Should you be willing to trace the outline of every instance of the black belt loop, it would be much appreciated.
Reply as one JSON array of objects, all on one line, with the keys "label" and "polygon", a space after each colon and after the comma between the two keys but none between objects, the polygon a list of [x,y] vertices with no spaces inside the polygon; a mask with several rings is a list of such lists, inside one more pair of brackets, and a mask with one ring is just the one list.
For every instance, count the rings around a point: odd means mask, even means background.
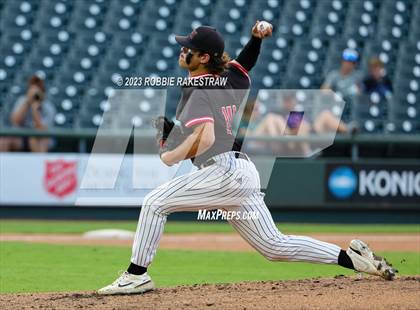
[{"label": "black belt loop", "polygon": [[[235,151],[234,153],[234,157],[237,159],[244,159],[248,161],[249,161],[249,157],[244,153],[239,152]],[[200,169],[202,169],[212,165],[216,163],[216,162],[213,158],[209,158],[207,161],[200,165]]]}]

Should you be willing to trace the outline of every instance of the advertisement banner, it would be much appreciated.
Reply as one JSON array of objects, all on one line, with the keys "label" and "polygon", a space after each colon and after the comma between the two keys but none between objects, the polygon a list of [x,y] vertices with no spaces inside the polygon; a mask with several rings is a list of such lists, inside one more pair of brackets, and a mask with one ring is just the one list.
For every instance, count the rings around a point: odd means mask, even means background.
[{"label": "advertisement banner", "polygon": [[[161,184],[170,180],[182,171],[176,166],[168,167],[163,164],[157,155],[124,155],[119,165],[115,165],[116,160],[120,160],[121,155],[105,154],[100,154],[92,161],[89,154],[67,154],[53,153],[47,154],[25,153],[0,153],[0,205],[54,205],[58,206],[79,205],[106,206],[140,206],[145,195]],[[191,167],[187,167],[184,172],[188,172]]]},{"label": "advertisement banner", "polygon": [[403,203],[420,205],[420,165],[396,164],[327,164],[324,183],[325,193],[325,201],[330,202],[370,202]]}]

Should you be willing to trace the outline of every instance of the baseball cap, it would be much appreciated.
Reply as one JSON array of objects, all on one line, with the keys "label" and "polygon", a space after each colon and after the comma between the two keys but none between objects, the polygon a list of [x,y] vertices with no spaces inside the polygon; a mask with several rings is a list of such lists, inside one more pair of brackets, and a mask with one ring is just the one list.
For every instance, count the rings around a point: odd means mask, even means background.
[{"label": "baseball cap", "polygon": [[342,60],[352,62],[357,62],[359,58],[359,55],[357,51],[352,49],[345,49],[342,54]]},{"label": "baseball cap", "polygon": [[224,51],[224,40],[222,36],[215,28],[208,26],[200,26],[192,31],[188,36],[175,36],[175,39],[181,46],[201,51],[208,53],[212,56],[221,56]]}]

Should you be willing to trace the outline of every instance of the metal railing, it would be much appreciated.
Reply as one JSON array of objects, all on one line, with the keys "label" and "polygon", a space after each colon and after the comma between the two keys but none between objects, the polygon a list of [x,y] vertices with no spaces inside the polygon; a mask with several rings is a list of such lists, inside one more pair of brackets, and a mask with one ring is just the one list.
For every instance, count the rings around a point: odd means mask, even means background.
[{"label": "metal railing", "polygon": [[[118,139],[119,138],[127,138],[128,129],[123,130],[91,129],[49,129],[44,131],[38,130],[3,127],[0,130],[0,137],[4,136],[15,137],[51,137],[59,139],[74,139],[79,140],[79,152],[86,152],[86,142],[94,140],[99,133],[101,137]],[[344,134],[339,134],[334,137],[334,145],[348,145],[352,147],[352,159],[358,159],[358,146],[400,145],[420,146],[420,134],[375,134],[357,133],[352,135]],[[280,142],[302,142],[321,143],[331,141],[331,134],[320,135],[297,136],[281,136],[277,137],[257,136],[248,136],[245,138],[249,141]],[[156,133],[154,129],[135,129],[131,131],[131,135],[137,139],[144,139],[150,141],[154,139]]]}]

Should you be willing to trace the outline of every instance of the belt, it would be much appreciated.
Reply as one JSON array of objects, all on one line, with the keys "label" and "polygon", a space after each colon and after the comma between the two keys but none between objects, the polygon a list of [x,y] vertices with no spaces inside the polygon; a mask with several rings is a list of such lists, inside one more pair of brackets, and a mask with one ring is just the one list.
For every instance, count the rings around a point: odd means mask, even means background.
[{"label": "belt", "polygon": [[[216,162],[213,158],[209,158],[207,161],[200,165],[200,169],[202,169],[206,167],[210,166],[216,163]],[[246,154],[239,152],[234,152],[234,157],[237,159],[242,159],[249,160],[249,158]]]}]

